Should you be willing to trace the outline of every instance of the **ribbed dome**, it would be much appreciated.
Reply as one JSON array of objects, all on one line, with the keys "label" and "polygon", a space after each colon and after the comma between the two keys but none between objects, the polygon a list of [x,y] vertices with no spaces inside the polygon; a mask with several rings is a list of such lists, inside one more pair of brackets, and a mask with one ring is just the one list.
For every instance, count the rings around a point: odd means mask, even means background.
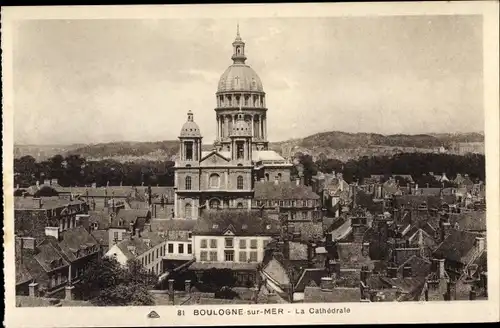
[{"label": "ribbed dome", "polygon": [[220,78],[218,86],[218,92],[246,91],[260,92],[264,92],[261,80],[255,71],[249,66],[245,64],[233,64],[227,68]]},{"label": "ribbed dome", "polygon": [[252,137],[252,132],[249,125],[244,119],[242,114],[239,114],[237,120],[232,127],[231,132],[231,136],[237,136]]},{"label": "ribbed dome", "polygon": [[199,128],[197,124],[194,122],[193,117],[193,113],[190,111],[188,111],[188,118],[187,122],[185,122],[182,128],[180,133],[180,137],[196,137],[201,138],[202,136]]}]

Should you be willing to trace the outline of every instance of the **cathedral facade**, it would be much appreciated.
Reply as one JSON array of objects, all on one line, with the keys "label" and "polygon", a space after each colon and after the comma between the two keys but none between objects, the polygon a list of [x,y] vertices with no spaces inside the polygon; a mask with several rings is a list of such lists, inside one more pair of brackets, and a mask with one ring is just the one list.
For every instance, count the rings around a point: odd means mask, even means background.
[{"label": "cathedral facade", "polygon": [[175,188],[174,209],[176,218],[197,219],[202,208],[217,209],[251,209],[255,182],[260,181],[290,181],[290,173],[293,165],[277,153],[268,149],[267,130],[267,111],[265,94],[261,80],[254,70],[246,63],[245,44],[241,38],[238,30],[237,35],[233,43],[232,65],[227,68],[220,78],[216,95],[216,138],[212,151],[202,151],[202,134],[192,112],[188,111],[187,120],[180,132],[180,150],[175,163]]}]

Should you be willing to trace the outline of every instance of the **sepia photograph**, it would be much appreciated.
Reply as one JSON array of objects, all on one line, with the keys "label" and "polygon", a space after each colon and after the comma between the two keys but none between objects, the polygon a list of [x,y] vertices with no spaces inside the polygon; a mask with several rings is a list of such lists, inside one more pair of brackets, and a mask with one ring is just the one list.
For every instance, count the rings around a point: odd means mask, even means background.
[{"label": "sepia photograph", "polygon": [[[365,309],[374,317],[380,310],[387,319],[400,303],[409,312],[419,306],[412,320],[423,321],[427,310],[437,319],[445,305],[450,319],[467,318],[467,306],[488,309],[482,320],[498,320],[498,148],[498,82],[490,82],[498,73],[498,42],[485,26],[498,26],[498,17],[484,13],[498,9],[498,2],[481,2],[476,12],[470,3],[457,4],[458,13],[452,14],[444,2],[412,14],[410,4],[397,14],[360,14],[360,8],[374,8],[375,3],[359,6],[310,4],[311,14],[303,14],[304,5],[250,5],[130,6],[67,8],[2,8],[3,106],[4,201],[6,302],[12,326],[103,326],[115,316],[137,315],[133,326],[208,324],[236,322],[278,324],[291,323],[356,321]],[[76,323],[62,309],[86,312],[88,317]],[[392,314],[397,323],[405,322],[404,314]],[[41,316],[40,323],[22,313]],[[114,324],[127,325],[126,317]]]}]

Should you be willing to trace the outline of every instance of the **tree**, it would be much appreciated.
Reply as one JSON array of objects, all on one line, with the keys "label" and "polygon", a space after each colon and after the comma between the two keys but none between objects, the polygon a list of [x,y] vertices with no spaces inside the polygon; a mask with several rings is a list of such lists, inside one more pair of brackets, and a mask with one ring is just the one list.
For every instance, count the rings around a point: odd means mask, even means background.
[{"label": "tree", "polygon": [[34,193],[34,197],[49,197],[58,196],[58,192],[53,188],[48,186],[44,186]]},{"label": "tree", "polygon": [[148,289],[154,286],[157,279],[154,275],[148,273],[140,264],[137,260],[130,260],[124,268],[114,258],[104,257],[104,258],[93,261],[82,277],[81,286],[84,293],[84,297],[88,299],[93,303],[99,306],[116,306],[139,305],[154,305],[154,297],[149,293]]}]

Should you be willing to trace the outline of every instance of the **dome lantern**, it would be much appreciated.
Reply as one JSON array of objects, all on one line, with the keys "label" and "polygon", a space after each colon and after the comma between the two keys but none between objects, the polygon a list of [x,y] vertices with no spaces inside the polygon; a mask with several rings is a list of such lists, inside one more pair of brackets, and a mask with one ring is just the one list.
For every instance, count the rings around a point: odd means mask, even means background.
[{"label": "dome lantern", "polygon": [[200,138],[202,137],[201,132],[198,126],[194,121],[194,117],[192,112],[190,109],[187,114],[187,120],[184,124],[181,130],[180,135],[181,138]]}]

